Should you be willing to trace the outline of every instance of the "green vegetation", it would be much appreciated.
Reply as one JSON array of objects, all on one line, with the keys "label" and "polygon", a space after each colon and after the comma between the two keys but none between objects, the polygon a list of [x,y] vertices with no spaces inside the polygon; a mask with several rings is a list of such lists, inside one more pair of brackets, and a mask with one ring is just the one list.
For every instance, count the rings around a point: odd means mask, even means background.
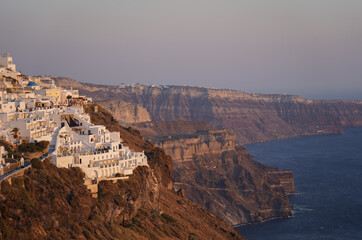
[{"label": "green vegetation", "polygon": [[48,147],[49,143],[48,141],[42,141],[38,142],[36,141],[32,143],[31,142],[23,141],[18,147],[18,151],[23,153],[26,152],[34,153],[35,152],[41,152],[45,150]]},{"label": "green vegetation", "polygon": [[168,222],[166,223],[173,223],[178,221],[171,216],[165,213],[164,212],[161,216]]},{"label": "green vegetation", "polygon": [[13,154],[12,145],[3,138],[0,138],[0,145],[5,147],[5,149],[8,153],[8,154],[9,159],[12,155]]},{"label": "green vegetation", "polygon": [[14,128],[11,132],[11,133],[13,136],[17,141],[17,143],[20,137],[19,130],[18,128]]}]

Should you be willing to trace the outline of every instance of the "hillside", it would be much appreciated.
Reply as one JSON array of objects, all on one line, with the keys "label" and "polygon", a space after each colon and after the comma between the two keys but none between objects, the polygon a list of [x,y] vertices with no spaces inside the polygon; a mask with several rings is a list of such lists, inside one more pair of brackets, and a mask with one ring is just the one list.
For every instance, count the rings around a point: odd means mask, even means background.
[{"label": "hillside", "polygon": [[215,217],[199,206],[192,203],[171,191],[172,185],[172,168],[171,159],[159,148],[155,147],[149,142],[144,141],[137,130],[123,127],[116,122],[107,111],[99,107],[96,113],[93,106],[89,106],[85,109],[90,112],[92,122],[105,125],[112,131],[119,130],[127,145],[136,150],[145,150],[151,168],[143,167],[138,167],[129,180],[120,180],[116,183],[109,181],[101,181],[99,185],[98,199],[92,198],[91,194],[83,183],[83,174],[79,168],[65,169],[56,167],[47,160],[26,171],[23,176],[14,177],[9,181],[1,181],[0,200],[0,239],[7,239],[243,239],[238,233],[223,221]]}]

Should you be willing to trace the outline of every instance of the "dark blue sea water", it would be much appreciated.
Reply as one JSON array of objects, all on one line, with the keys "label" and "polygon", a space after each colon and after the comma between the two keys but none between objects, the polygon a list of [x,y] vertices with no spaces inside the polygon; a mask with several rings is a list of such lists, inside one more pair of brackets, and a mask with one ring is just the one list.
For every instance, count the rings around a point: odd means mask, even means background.
[{"label": "dark blue sea water", "polygon": [[300,193],[290,197],[292,204],[295,208],[293,218],[273,220],[258,224],[241,226],[237,229],[243,236],[250,240],[263,239],[281,239],[285,240],[300,239],[362,239],[362,128],[346,128],[342,135],[324,135],[303,137],[251,145],[246,146],[250,153],[258,161],[266,165],[279,167],[284,170],[288,169],[292,170],[295,178],[295,187]]}]

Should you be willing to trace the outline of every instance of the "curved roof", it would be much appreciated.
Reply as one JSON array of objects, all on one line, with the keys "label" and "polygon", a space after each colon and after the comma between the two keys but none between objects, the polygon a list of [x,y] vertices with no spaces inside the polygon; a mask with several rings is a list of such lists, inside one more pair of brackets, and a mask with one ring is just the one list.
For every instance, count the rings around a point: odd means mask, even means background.
[{"label": "curved roof", "polygon": [[36,82],[32,81],[31,81],[27,84],[27,87],[39,86],[38,85]]}]

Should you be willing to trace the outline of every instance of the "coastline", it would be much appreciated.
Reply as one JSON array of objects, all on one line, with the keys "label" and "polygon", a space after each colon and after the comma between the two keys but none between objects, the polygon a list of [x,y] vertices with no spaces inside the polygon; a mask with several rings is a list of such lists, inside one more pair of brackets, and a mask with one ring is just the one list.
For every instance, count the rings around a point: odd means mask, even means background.
[{"label": "coastline", "polygon": [[248,147],[252,155],[263,164],[272,165],[282,168],[292,169],[295,174],[297,193],[289,194],[293,208],[292,216],[288,218],[280,218],[268,219],[262,222],[234,225],[233,228],[238,229],[241,234],[249,239],[268,239],[272,235],[272,239],[344,239],[359,239],[361,222],[358,209],[360,196],[362,192],[357,190],[360,182],[359,177],[362,165],[360,161],[362,154],[360,147],[362,131],[362,127],[356,126],[354,127],[345,127],[343,134],[301,137],[279,142],[270,142],[260,146]]}]

